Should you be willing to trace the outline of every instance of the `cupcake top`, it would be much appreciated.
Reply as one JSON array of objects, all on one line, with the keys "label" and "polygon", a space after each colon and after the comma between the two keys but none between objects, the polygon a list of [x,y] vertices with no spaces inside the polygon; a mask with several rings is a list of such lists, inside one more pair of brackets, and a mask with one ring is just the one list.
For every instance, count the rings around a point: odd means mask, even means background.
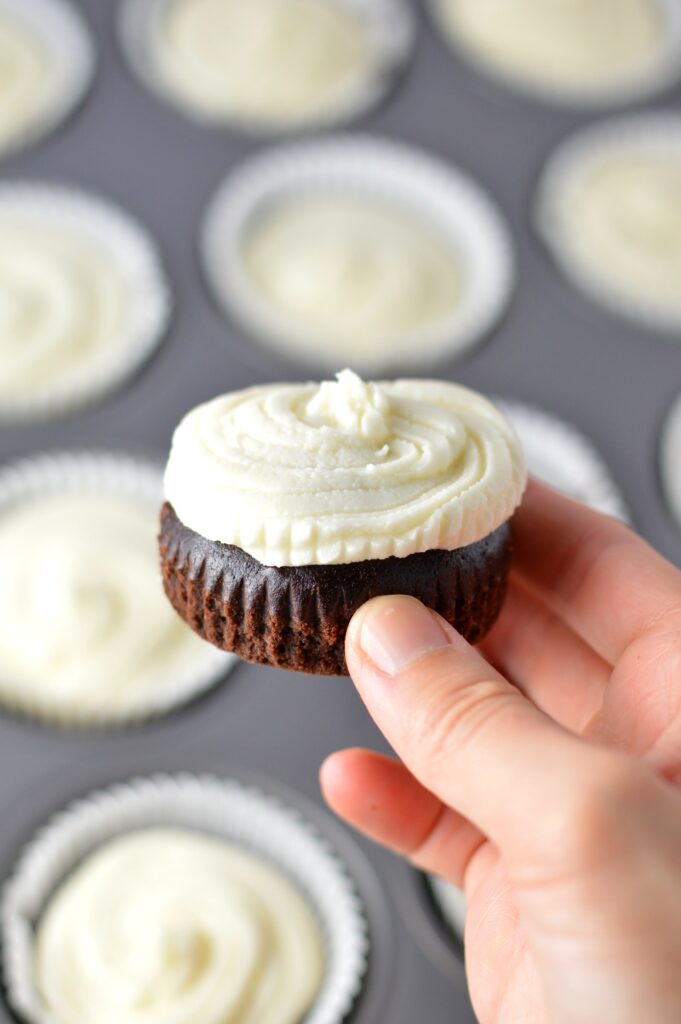
[{"label": "cupcake top", "polygon": [[89,84],[94,61],[89,37],[70,5],[60,0],[35,0],[30,4],[22,0],[0,0],[0,153],[13,149],[50,128],[70,111]]},{"label": "cupcake top", "polygon": [[226,672],[229,661],[215,653],[176,616],[164,598],[157,568],[155,502],[139,496],[126,495],[124,474],[112,478],[112,491],[118,486],[123,494],[103,493],[87,476],[98,472],[95,461],[74,486],[64,471],[64,484],[49,489],[36,486],[35,491],[1,506],[0,510],[0,702],[44,719],[80,724],[114,722],[152,714],[186,698],[194,688],[203,688]]},{"label": "cupcake top", "polygon": [[69,189],[5,184],[0,190],[0,415],[40,416],[82,404],[117,384],[147,356],[161,334],[168,312],[167,292],[155,250],[144,232],[121,211],[98,199]]},{"label": "cupcake top", "polygon": [[95,1019],[105,1024],[297,1024],[313,1002],[324,976],[323,938],[317,920],[296,887],[261,857],[220,839],[182,829],[166,827],[124,835],[106,843],[87,858],[52,896],[37,926],[34,971],[37,989],[55,1024],[85,1024]]},{"label": "cupcake top", "polygon": [[491,71],[537,90],[544,88],[567,95],[598,98],[620,90],[627,91],[655,75],[659,63],[665,59],[666,38],[669,30],[667,6],[660,0],[516,0],[511,4],[504,0],[433,0],[436,11],[445,30],[456,44]]},{"label": "cupcake top", "polygon": [[565,268],[597,296],[626,312],[675,329],[681,321],[681,119],[665,115],[622,120],[585,131],[559,149],[548,167],[540,198],[540,226]]},{"label": "cupcake top", "polygon": [[165,477],[165,495],[183,524],[207,539],[236,545],[264,564],[276,566],[345,563],[469,545],[487,535],[508,519],[521,500],[527,476],[519,443],[507,419],[483,397],[458,385],[419,379],[367,384],[347,369],[333,382],[261,386],[221,396],[191,411],[176,429]]},{"label": "cupcake top", "polygon": [[373,358],[398,357],[403,341],[452,317],[462,299],[465,273],[454,245],[423,218],[396,204],[360,196],[302,197],[285,202],[262,214],[244,240],[244,266],[260,297],[314,347],[322,337],[325,351],[341,353],[354,364]]},{"label": "cupcake top", "polygon": [[199,119],[219,123],[240,122],[258,130],[283,130],[346,117],[372,104],[386,88],[392,72],[407,54],[413,33],[412,15],[401,0],[251,0],[145,0],[130,0],[123,21],[125,44],[138,72],[156,89]]}]

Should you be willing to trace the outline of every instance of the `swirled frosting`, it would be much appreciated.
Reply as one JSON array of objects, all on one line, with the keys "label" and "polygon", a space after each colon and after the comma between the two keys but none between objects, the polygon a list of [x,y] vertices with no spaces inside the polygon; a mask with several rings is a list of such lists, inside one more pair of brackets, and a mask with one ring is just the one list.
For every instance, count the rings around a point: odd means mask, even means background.
[{"label": "swirled frosting", "polygon": [[240,547],[262,563],[275,566],[343,563],[466,546],[491,532],[510,516],[522,498],[526,473],[519,443],[506,418],[481,396],[457,385],[433,381],[401,380],[388,383],[366,383],[347,369],[333,383],[262,386],[222,396],[191,411],[176,429],[165,477],[165,494],[182,523],[204,537]]},{"label": "swirled frosting", "polygon": [[545,85],[588,91],[625,84],[654,67],[664,41],[666,26],[659,0],[513,0],[438,0],[444,26],[458,43],[468,47],[474,56],[494,69],[537,86]]},{"label": "swirled frosting", "polygon": [[632,143],[612,151],[595,154],[576,176],[569,176],[556,194],[554,208],[562,244],[567,244],[583,266],[598,280],[646,306],[677,314],[681,313],[681,152],[644,152]]},{"label": "swirled frosting", "polygon": [[34,712],[67,719],[117,719],[138,711],[154,711],[169,686],[194,673],[205,654],[205,645],[174,614],[163,595],[157,566],[155,514],[151,503],[84,493],[66,493],[16,502],[0,514],[0,701]]},{"label": "swirled frosting", "polygon": [[299,122],[334,108],[359,88],[373,60],[363,21],[346,6],[327,0],[206,0],[171,0],[164,15],[158,58],[163,80],[180,99],[198,111],[213,118],[243,118],[270,124]]},{"label": "swirled frosting", "polygon": [[0,150],[13,143],[27,130],[31,130],[44,115],[51,102],[52,68],[51,55],[41,38],[22,21],[0,8]]},{"label": "swirled frosting", "polygon": [[0,400],[24,398],[65,386],[100,368],[114,356],[125,316],[125,289],[118,273],[104,252],[75,229],[40,224],[38,218],[7,210],[0,213]]},{"label": "swirled frosting", "polygon": [[298,1024],[317,993],[324,971],[323,944],[319,926],[302,896],[285,877],[255,855],[220,840],[179,829],[162,828],[120,836],[89,856],[52,897],[38,926],[35,950],[36,987],[57,1024],[282,1024]]},{"label": "swirled frosting", "polygon": [[304,197],[279,204],[258,218],[244,238],[244,266],[256,292],[282,322],[288,324],[296,347],[313,355],[323,345],[326,356],[361,367],[381,359],[395,360],[410,350],[415,334],[439,326],[455,313],[462,295],[464,274],[453,246],[425,221],[397,205],[358,196],[339,196],[316,198]]}]

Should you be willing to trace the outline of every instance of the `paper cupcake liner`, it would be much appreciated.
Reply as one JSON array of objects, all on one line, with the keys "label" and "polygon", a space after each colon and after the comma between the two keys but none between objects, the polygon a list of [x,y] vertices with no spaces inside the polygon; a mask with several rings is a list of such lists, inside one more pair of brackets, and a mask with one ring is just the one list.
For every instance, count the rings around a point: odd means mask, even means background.
[{"label": "paper cupcake liner", "polygon": [[303,1024],[339,1024],[348,1015],[361,988],[368,962],[368,928],[360,898],[344,864],[317,830],[295,810],[261,791],[234,780],[184,774],[141,778],[94,793],[74,803],[53,818],[26,847],[2,896],[2,965],[7,998],[12,1009],[30,1024],[55,1024],[42,1003],[33,981],[33,943],[35,926],[52,893],[82,859],[104,843],[122,834],[162,826],[185,828],[222,838],[256,853],[280,871],[299,889],[315,912],[325,937],[326,971],[321,990]]},{"label": "paper cupcake liner", "polygon": [[548,248],[559,269],[570,282],[609,311],[655,329],[667,332],[678,341],[681,324],[681,302],[678,310],[671,310],[651,298],[649,302],[631,292],[624,282],[620,285],[605,273],[599,275],[589,258],[588,240],[568,236],[563,227],[564,210],[594,163],[611,154],[635,151],[654,154],[669,154],[681,162],[681,116],[670,110],[610,119],[577,132],[555,150],[542,172],[535,199],[533,214],[536,230]]},{"label": "paper cupcake liner", "polygon": [[495,398],[494,402],[509,419],[520,439],[525,455],[529,472],[540,480],[601,512],[629,522],[630,516],[623,497],[606,464],[592,443],[572,425],[540,409],[517,402]]},{"label": "paper cupcake liner", "polygon": [[242,245],[250,227],[262,212],[279,202],[297,195],[359,196],[400,205],[449,242],[463,268],[464,294],[454,314],[431,329],[415,331],[410,339],[399,344],[409,352],[392,361],[381,356],[354,362],[353,368],[366,373],[422,367],[466,352],[492,330],[508,304],[515,282],[515,262],[510,234],[500,213],[485,192],[462,172],[419,150],[389,140],[365,136],[347,136],[329,140],[288,145],[252,158],[225,179],[207,208],[200,238],[201,257],[209,285],[226,316],[235,320],[251,335],[292,362],[336,371],[343,362],[341,354],[326,354],[318,340],[314,345],[267,304],[250,280],[243,266]]},{"label": "paper cupcake liner", "polygon": [[[147,505],[155,516],[162,505],[162,469],[153,462],[122,454],[80,451],[54,453],[17,460],[0,468],[0,531],[3,512],[22,502],[71,493],[109,495],[114,499],[131,499]],[[163,672],[163,683],[154,694],[146,694],[136,707],[126,706],[117,714],[108,709],[99,712],[54,706],[36,701],[31,694],[21,698],[4,691],[0,671],[0,706],[25,717],[56,726],[82,729],[124,727],[168,713],[204,693],[226,677],[238,661],[234,656],[221,652],[206,644],[203,652],[192,660],[191,666]],[[159,594],[162,601],[161,582],[159,578]]]},{"label": "paper cupcake liner", "polygon": [[660,470],[662,487],[670,510],[679,528],[681,528],[681,396],[675,400],[665,420],[660,441]]},{"label": "paper cupcake liner", "polygon": [[430,874],[427,878],[427,882],[431,895],[445,922],[451,930],[455,938],[463,945],[465,924],[467,912],[467,902],[463,891],[441,878]]},{"label": "paper cupcake liner", "polygon": [[9,139],[0,143],[0,157],[24,148],[53,131],[70,115],[85,97],[93,81],[96,65],[95,47],[90,32],[81,16],[68,0],[0,0],[0,14],[5,13],[24,25],[37,36],[49,51],[54,63],[54,79],[51,90],[49,108],[44,110],[39,117],[32,119]]},{"label": "paper cupcake liner", "polygon": [[562,106],[595,110],[626,105],[654,97],[676,86],[681,78],[681,9],[676,0],[656,0],[665,23],[657,57],[647,67],[634,70],[629,77],[597,86],[583,86],[530,80],[520,72],[505,68],[475,51],[449,27],[443,10],[444,0],[428,0],[427,4],[431,18],[437,30],[454,54],[488,79],[537,101]]},{"label": "paper cupcake liner", "polygon": [[176,107],[198,122],[214,126],[233,126],[254,135],[283,135],[317,128],[339,126],[365,114],[388,94],[407,62],[415,43],[416,27],[414,12],[406,0],[329,0],[363,19],[373,55],[372,70],[359,81],[356,90],[328,108],[287,124],[279,120],[269,123],[251,118],[246,114],[223,117],[199,109],[164,79],[162,45],[160,26],[163,15],[173,0],[124,0],[120,7],[119,34],[124,53],[132,70],[145,86],[160,99]]},{"label": "paper cupcake liner", "polygon": [[473,644],[489,630],[501,611],[511,559],[510,529],[506,523],[471,545],[452,551],[433,550],[410,555],[342,564],[274,567],[264,565],[237,547],[211,542],[184,526],[167,503],[162,514],[160,538],[164,586],[169,599],[179,614],[199,635],[222,649],[235,652],[245,660],[318,675],[347,674],[344,637],[353,614],[367,601],[381,595],[400,593],[416,597],[439,613]]},{"label": "paper cupcake liner", "polygon": [[12,397],[0,396],[0,423],[4,420],[29,421],[59,416],[95,402],[119,387],[145,363],[160,342],[169,320],[171,308],[171,295],[156,244],[148,233],[129,214],[106,200],[73,188],[49,185],[7,182],[0,184],[0,217],[20,215],[29,221],[68,231],[69,235],[79,234],[88,242],[97,246],[112,263],[127,295],[126,321],[108,355],[101,356],[96,365],[84,365],[61,383],[57,381],[29,395]]}]

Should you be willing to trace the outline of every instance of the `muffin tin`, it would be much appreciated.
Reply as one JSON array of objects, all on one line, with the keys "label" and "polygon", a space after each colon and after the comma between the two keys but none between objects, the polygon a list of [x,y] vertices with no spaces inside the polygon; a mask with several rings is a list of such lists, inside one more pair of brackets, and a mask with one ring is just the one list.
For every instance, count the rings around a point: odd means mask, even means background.
[{"label": "muffin tin", "polygon": [[[323,811],[316,770],[327,753],[349,744],[387,749],[348,680],[308,677],[243,664],[224,685],[172,716],[114,734],[60,732],[0,714],[0,870],[5,878],[23,845],[54,811],[91,790],[138,775],[182,771],[237,776],[302,808],[333,844],[351,870],[366,909],[371,939],[369,974],[352,1017],[353,1024],[409,1024],[419,1018],[431,1024],[473,1024],[461,962],[433,907],[421,877],[395,858],[350,833]],[[438,367],[438,375],[555,412],[591,437],[620,484],[635,524],[666,556],[681,565],[681,533],[665,504],[658,472],[658,444],[663,418],[681,387],[681,349],[596,307],[559,276],[533,232],[529,215],[538,173],[555,145],[590,119],[584,113],[543,109],[475,74],[452,55],[419,10],[419,40],[405,82],[384,106],[363,121],[363,130],[421,145],[470,173],[498,201],[513,230],[518,258],[518,287],[510,310],[488,341],[457,362]],[[108,448],[164,457],[174,425],[191,406],[224,390],[275,380],[299,380],[300,369],[260,349],[251,351],[215,307],[203,282],[197,255],[199,228],[205,206],[224,175],[265,144],[194,124],[147,93],[128,71],[116,42],[116,4],[80,0],[97,42],[99,71],[94,91],[77,115],[46,141],[1,162],[0,180],[54,180],[93,190],[120,203],[147,225],[158,242],[171,280],[175,311],[168,338],[146,368],[115,395],[56,424],[0,426],[0,461],[56,448]],[[0,1000],[0,1024],[11,1024],[12,1016]],[[667,102],[679,103],[681,90]]]}]

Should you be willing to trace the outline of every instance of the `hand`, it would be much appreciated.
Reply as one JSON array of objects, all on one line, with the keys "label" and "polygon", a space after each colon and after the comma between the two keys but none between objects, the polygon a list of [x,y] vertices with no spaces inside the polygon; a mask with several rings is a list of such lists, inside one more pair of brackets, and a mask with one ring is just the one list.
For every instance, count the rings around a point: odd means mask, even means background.
[{"label": "hand", "polygon": [[482,1024],[673,1024],[681,1021],[681,792],[681,574],[627,528],[533,483],[514,521],[515,559],[508,597],[500,619],[479,651],[471,647],[441,618],[410,597],[381,598],[368,603],[353,618],[345,645],[349,670],[367,708],[399,756],[402,763],[362,750],[347,750],[331,756],[322,768],[322,787],[329,804],[357,829],[465,890],[469,903],[465,940],[467,969],[473,1004]]}]

